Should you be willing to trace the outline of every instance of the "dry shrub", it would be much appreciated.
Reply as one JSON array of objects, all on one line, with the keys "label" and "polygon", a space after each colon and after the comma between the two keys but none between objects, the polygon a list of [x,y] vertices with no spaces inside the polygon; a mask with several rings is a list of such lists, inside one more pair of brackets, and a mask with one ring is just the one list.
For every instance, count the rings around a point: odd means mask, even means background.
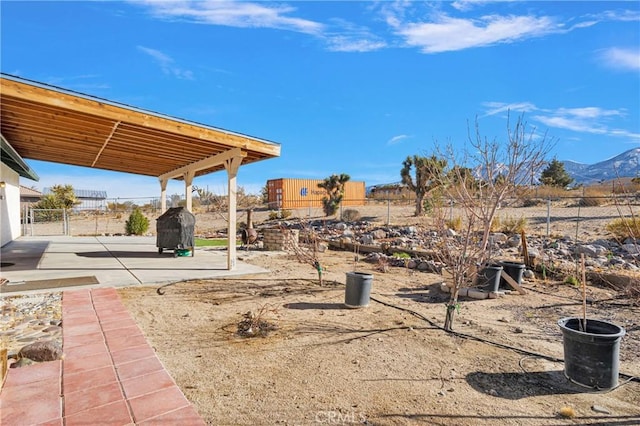
[{"label": "dry shrub", "polygon": [[445,222],[446,227],[459,233],[462,228],[462,218],[458,216],[455,217]]},{"label": "dry shrub", "polygon": [[544,204],[544,200],[537,198],[531,198],[527,197],[522,200],[522,207],[526,208],[529,207],[536,207],[540,205]]},{"label": "dry shrub", "polygon": [[569,193],[565,189],[553,186],[543,185],[535,189],[535,197],[543,199],[553,199],[567,197]]},{"label": "dry shrub", "polygon": [[358,210],[352,209],[345,209],[342,213],[342,220],[348,222],[353,222],[357,221],[361,219],[361,216]]},{"label": "dry shrub", "polygon": [[282,209],[278,211],[271,211],[268,216],[269,220],[283,219],[287,219],[288,218],[292,215],[292,210]]},{"label": "dry shrub", "polygon": [[607,203],[607,197],[608,193],[599,188],[590,187],[585,189],[583,195],[579,202],[580,206],[587,207],[594,207],[601,206]]},{"label": "dry shrub", "polygon": [[640,218],[636,217],[630,217],[626,218],[619,218],[614,220],[606,225],[606,229],[613,234],[616,238],[620,240],[624,240],[628,238],[636,239],[640,239]]},{"label": "dry shrub", "polygon": [[238,323],[237,334],[243,337],[266,337],[270,332],[278,329],[277,325],[269,321],[267,321],[265,317],[270,313],[277,313],[277,309],[271,307],[267,305],[262,305],[256,312],[252,311],[249,311],[243,314],[243,319]]},{"label": "dry shrub", "polygon": [[519,234],[526,230],[527,224],[527,219],[523,217],[517,218],[512,217],[507,215],[506,217],[502,218],[503,217],[498,218],[494,221],[495,225],[495,231],[502,232],[508,234]]}]

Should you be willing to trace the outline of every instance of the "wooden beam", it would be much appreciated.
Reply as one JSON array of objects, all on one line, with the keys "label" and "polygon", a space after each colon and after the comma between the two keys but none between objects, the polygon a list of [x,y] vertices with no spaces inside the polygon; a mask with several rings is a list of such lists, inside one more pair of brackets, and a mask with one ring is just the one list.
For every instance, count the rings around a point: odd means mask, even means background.
[{"label": "wooden beam", "polygon": [[518,293],[522,295],[527,294],[525,290],[519,285],[518,285],[516,281],[503,270],[501,272],[501,278],[502,278],[506,281],[508,285],[518,292]]},{"label": "wooden beam", "polygon": [[117,121],[114,125],[111,131],[111,132],[106,139],[101,148],[97,154],[91,166],[92,167],[94,167],[100,156],[112,138],[117,129],[121,122]]},{"label": "wooden beam", "polygon": [[234,148],[227,151],[195,162],[158,176],[159,180],[170,179],[177,177],[182,177],[185,173],[194,172],[223,164],[227,161],[236,157],[240,157],[243,158],[247,156],[247,153],[239,148]]},{"label": "wooden beam", "polygon": [[280,145],[275,143],[208,126],[199,126],[194,123],[161,115],[138,109],[128,108],[108,101],[86,96],[80,96],[51,88],[27,84],[4,77],[0,79],[2,87],[2,95],[4,99],[15,98],[53,107],[62,111],[73,111],[150,128],[187,136],[191,138],[206,140],[221,143],[227,146],[241,148],[245,150],[258,152],[275,157],[280,155]]}]

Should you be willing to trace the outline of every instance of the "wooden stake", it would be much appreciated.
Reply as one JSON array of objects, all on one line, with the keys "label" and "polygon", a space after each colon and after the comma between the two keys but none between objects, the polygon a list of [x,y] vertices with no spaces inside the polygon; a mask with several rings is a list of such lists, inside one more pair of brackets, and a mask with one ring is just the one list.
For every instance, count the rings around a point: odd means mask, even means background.
[{"label": "wooden stake", "polygon": [[582,294],[583,316],[581,327],[582,331],[587,332],[586,306],[586,281],[585,262],[585,258],[584,253],[581,253],[581,262],[582,284]]},{"label": "wooden stake", "polygon": [[526,235],[524,230],[522,230],[521,233],[522,253],[522,254],[524,258],[524,262],[526,266],[531,267],[530,261],[528,253],[527,242]]}]

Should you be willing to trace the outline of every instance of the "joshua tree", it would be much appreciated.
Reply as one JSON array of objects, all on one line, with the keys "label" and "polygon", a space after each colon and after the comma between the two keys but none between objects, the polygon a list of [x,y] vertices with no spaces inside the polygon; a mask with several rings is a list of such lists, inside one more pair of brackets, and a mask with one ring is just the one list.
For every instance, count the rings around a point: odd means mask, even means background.
[{"label": "joshua tree", "polygon": [[[439,255],[452,277],[451,295],[447,307],[445,326],[449,331],[452,327],[454,314],[458,304],[458,292],[474,274],[478,265],[484,265],[490,258],[488,247],[492,223],[498,208],[508,198],[518,196],[517,188],[526,184],[529,176],[540,171],[545,162],[545,158],[555,142],[547,138],[546,134],[539,135],[534,128],[528,131],[527,124],[521,115],[512,128],[509,118],[507,122],[507,138],[503,143],[496,139],[490,140],[481,136],[478,120],[475,121],[474,133],[470,127],[467,146],[462,149],[447,145],[442,156],[451,166],[450,172],[441,174],[441,185],[446,195],[461,206],[463,226],[459,235],[451,237],[451,232],[447,232],[444,209],[440,208],[436,215],[440,237]],[[477,178],[469,173],[465,165],[472,165]]]},{"label": "joshua tree", "polygon": [[322,198],[323,204],[323,210],[326,216],[330,216],[336,213],[344,195],[344,189],[345,183],[350,180],[350,176],[346,174],[342,174],[338,175],[334,174],[324,179],[323,183],[318,183],[318,187],[326,190],[328,195]]},{"label": "joshua tree", "polygon": [[[412,191],[416,194],[416,203],[415,216],[422,216],[424,199],[427,194],[441,184],[441,176],[446,166],[446,160],[440,159],[435,156],[425,157],[416,155],[408,157],[403,163],[403,167],[400,173],[403,183]],[[415,176],[411,175],[413,167]]]},{"label": "joshua tree", "polygon": [[68,185],[55,185],[50,188],[50,193],[41,198],[35,207],[38,209],[69,209],[80,203],[76,196],[72,185],[66,184]]}]

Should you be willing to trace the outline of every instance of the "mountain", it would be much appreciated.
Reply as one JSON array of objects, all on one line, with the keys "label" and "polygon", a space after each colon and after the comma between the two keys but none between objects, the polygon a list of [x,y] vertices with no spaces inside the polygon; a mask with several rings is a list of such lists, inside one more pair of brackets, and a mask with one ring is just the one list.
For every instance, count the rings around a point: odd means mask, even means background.
[{"label": "mountain", "polygon": [[576,184],[586,184],[595,183],[600,181],[626,177],[640,177],[640,148],[633,148],[614,157],[591,165],[584,164],[568,160],[562,161],[565,170],[574,180]]}]

